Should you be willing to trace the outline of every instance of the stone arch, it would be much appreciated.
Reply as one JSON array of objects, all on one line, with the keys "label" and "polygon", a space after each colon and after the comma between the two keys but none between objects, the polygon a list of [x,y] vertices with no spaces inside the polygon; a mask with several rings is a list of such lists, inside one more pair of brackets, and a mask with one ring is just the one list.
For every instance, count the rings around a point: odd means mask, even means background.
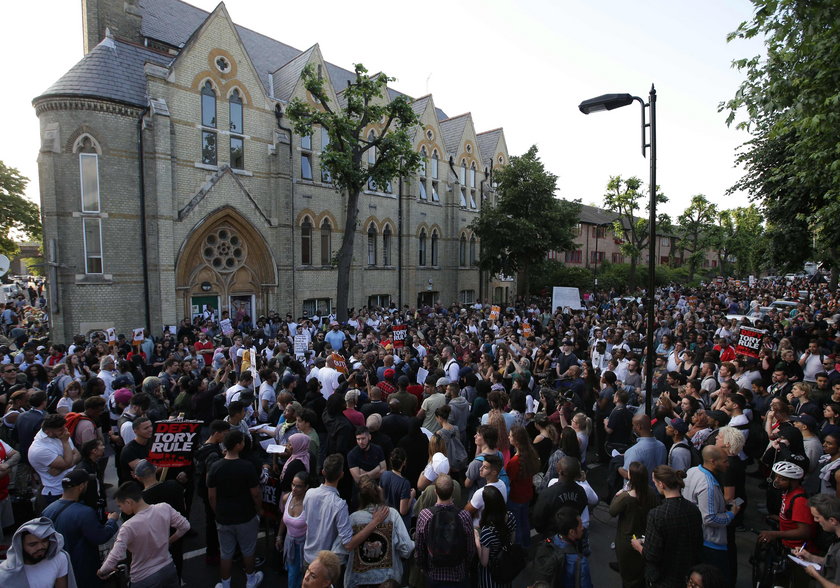
[{"label": "stone arch", "polygon": [[242,214],[232,207],[225,206],[211,213],[195,225],[182,245],[177,259],[175,275],[179,317],[191,317],[193,297],[218,297],[220,311],[227,309],[233,296],[253,297],[252,313],[256,316],[267,313],[271,291],[275,290],[278,283],[276,262],[264,237]]},{"label": "stone arch", "polygon": [[87,125],[82,125],[70,135],[66,144],[65,151],[76,154],[82,147],[85,141],[89,140],[90,144],[100,157],[103,153],[102,142],[94,136],[94,131]]}]

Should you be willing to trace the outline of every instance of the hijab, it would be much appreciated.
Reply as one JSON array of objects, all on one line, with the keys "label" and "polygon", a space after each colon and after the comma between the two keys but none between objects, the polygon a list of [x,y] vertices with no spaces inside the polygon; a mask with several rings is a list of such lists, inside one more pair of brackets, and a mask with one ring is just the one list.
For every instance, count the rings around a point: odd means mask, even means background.
[{"label": "hijab", "polygon": [[308,473],[310,462],[309,449],[310,439],[308,435],[301,433],[295,433],[289,437],[288,441],[291,447],[291,455],[286,461],[281,472],[281,478],[282,480],[288,467],[294,460],[300,460],[304,465]]}]

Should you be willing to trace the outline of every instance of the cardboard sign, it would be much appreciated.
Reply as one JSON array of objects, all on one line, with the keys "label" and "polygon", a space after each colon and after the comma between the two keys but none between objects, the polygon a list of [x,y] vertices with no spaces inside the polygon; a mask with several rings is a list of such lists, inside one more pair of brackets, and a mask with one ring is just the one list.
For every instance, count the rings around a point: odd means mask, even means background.
[{"label": "cardboard sign", "polygon": [[334,368],[339,372],[343,374],[347,374],[348,372],[345,358],[337,352],[333,352],[332,356],[334,364]]},{"label": "cardboard sign", "polygon": [[750,327],[742,326],[740,328],[738,342],[735,350],[737,354],[755,358],[759,358],[759,352],[761,345],[762,338],[767,331],[757,329]]},{"label": "cardboard sign", "polygon": [[491,306],[491,309],[489,317],[491,321],[492,320],[497,321],[499,318],[501,309],[500,306]]},{"label": "cardboard sign", "polygon": [[115,343],[117,340],[117,336],[115,330],[115,328],[107,328],[106,331],[107,341],[110,343]]},{"label": "cardboard sign", "polygon": [[142,343],[145,339],[144,328],[137,328],[133,330],[133,343],[137,344]]},{"label": "cardboard sign", "polygon": [[308,347],[308,339],[306,335],[295,335],[294,340],[294,352],[295,356],[300,357],[304,357]]},{"label": "cardboard sign", "polygon": [[523,337],[528,338],[532,336],[532,330],[531,325],[527,322],[523,322],[521,327],[522,335]]},{"label": "cardboard sign", "polygon": [[234,330],[233,325],[230,319],[225,319],[220,322],[220,325],[222,332],[225,336],[229,336],[233,334]]},{"label": "cardboard sign", "polygon": [[559,308],[563,309],[567,307],[571,308],[573,310],[578,310],[583,309],[579,289],[571,287],[553,287],[552,292],[552,312],[555,312]]},{"label": "cardboard sign", "polygon": [[401,348],[405,346],[405,340],[407,333],[407,329],[406,325],[399,325],[393,327],[393,347],[396,349]]},{"label": "cardboard sign", "polygon": [[159,467],[182,467],[191,465],[193,450],[199,440],[198,435],[203,422],[199,421],[162,421],[155,424],[155,430],[147,460]]}]

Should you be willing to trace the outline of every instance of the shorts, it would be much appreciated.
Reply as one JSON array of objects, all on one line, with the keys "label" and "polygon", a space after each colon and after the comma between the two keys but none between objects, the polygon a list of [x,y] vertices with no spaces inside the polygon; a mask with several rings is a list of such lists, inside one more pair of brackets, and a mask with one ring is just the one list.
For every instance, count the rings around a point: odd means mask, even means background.
[{"label": "shorts", "polygon": [[232,560],[238,543],[241,552],[244,557],[249,557],[254,555],[256,549],[257,537],[259,529],[259,516],[256,516],[249,521],[240,524],[226,525],[216,523],[218,534],[220,549],[220,558],[226,560]]}]

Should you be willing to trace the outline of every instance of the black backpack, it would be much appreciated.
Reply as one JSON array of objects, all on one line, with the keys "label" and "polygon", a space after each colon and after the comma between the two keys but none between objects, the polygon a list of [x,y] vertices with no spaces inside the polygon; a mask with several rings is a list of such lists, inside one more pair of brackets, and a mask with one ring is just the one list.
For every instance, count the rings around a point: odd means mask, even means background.
[{"label": "black backpack", "polygon": [[47,404],[45,409],[48,414],[55,414],[57,411],[57,407],[58,403],[63,396],[63,392],[59,388],[59,381],[65,376],[58,376],[49,382],[45,390],[47,397]]},{"label": "black backpack", "polygon": [[433,514],[429,524],[427,534],[429,538],[428,547],[429,563],[432,568],[453,567],[465,562],[467,553],[466,544],[473,538],[468,536],[465,531],[457,509],[452,507],[436,506],[432,509]]},{"label": "black backpack", "polygon": [[678,442],[675,446],[680,446],[685,448],[689,450],[691,456],[690,461],[690,467],[695,467],[702,464],[702,458],[701,454],[691,442],[686,440]]},{"label": "black backpack", "polygon": [[226,405],[226,395],[224,389],[223,391],[213,396],[212,403],[212,414],[214,420],[221,420],[228,416],[228,411]]},{"label": "black backpack", "polygon": [[547,583],[553,588],[578,588],[580,584],[580,558],[576,561],[574,586],[565,586],[566,568],[566,555],[578,553],[572,544],[561,548],[553,544],[549,539],[541,542],[535,547],[530,564],[531,573],[534,581],[543,581]]}]

